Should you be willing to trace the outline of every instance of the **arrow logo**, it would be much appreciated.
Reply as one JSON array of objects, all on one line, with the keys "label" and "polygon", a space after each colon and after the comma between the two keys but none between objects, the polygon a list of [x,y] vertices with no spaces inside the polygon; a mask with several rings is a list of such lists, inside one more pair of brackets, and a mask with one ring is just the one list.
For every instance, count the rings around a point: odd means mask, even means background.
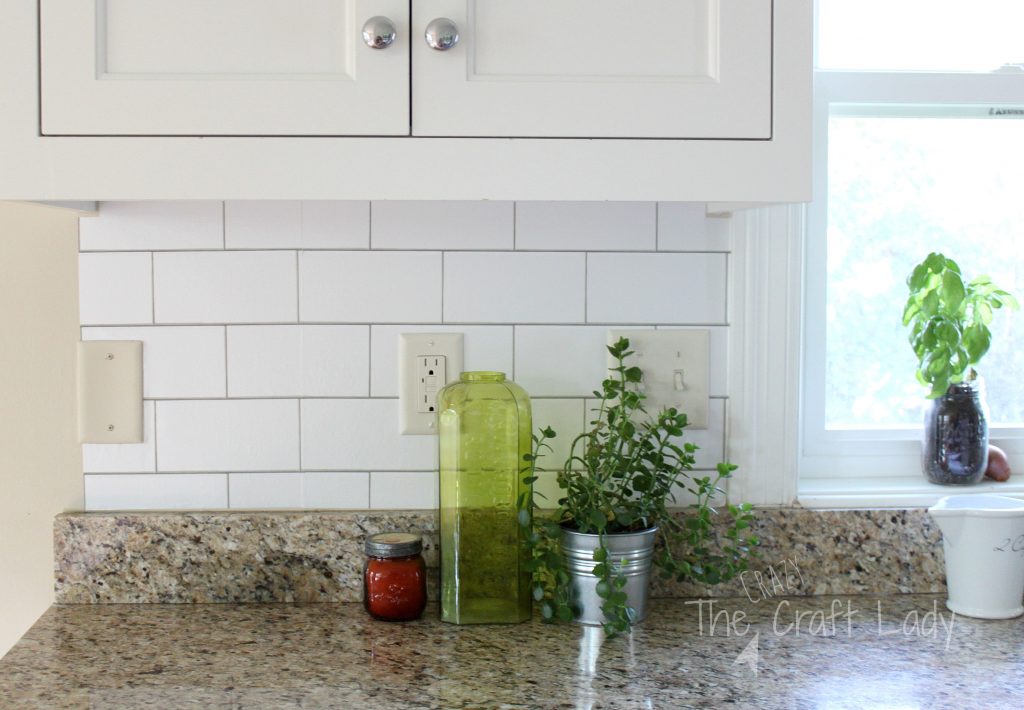
[{"label": "arrow logo", "polygon": [[756,632],[753,638],[735,659],[733,665],[742,664],[747,663],[755,676],[758,674],[759,649],[759,632]]}]

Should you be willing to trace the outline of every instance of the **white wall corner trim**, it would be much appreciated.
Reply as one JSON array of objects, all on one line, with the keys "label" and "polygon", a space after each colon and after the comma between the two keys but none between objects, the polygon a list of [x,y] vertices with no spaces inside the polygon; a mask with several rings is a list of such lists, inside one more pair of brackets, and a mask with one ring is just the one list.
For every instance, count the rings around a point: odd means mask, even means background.
[{"label": "white wall corner trim", "polygon": [[789,205],[737,212],[731,228],[732,250],[730,262],[729,323],[730,343],[730,401],[727,439],[729,460],[740,466],[729,486],[730,503],[747,502],[759,505],[793,504],[796,498],[799,419],[801,316],[804,205]]}]

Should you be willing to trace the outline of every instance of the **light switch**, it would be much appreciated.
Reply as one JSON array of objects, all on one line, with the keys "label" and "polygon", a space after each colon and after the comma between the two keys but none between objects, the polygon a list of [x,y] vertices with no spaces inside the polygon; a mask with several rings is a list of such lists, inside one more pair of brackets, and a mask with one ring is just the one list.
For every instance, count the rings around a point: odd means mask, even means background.
[{"label": "light switch", "polygon": [[[687,414],[689,429],[704,429],[708,427],[709,365],[710,330],[608,330],[608,343],[613,344],[621,337],[628,337],[633,355],[626,360],[627,366],[639,366],[644,373],[640,388],[646,396],[644,406],[648,413],[653,415],[667,407],[673,407]],[[609,368],[616,364],[609,354]]]},{"label": "light switch", "polygon": [[87,341],[78,343],[78,404],[79,438],[82,443],[141,443],[143,439],[143,341]]},{"label": "light switch", "polygon": [[399,430],[400,434],[437,434],[436,398],[441,389],[450,382],[458,380],[463,369],[463,333],[406,333],[399,335],[399,354],[398,359],[399,375],[400,413]]}]

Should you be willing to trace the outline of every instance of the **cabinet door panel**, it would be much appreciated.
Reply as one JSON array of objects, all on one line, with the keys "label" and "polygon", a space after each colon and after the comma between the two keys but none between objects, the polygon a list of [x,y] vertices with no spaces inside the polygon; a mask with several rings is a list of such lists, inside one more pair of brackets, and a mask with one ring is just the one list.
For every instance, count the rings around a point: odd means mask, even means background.
[{"label": "cabinet door panel", "polygon": [[[408,135],[408,6],[406,0],[262,0],[40,0],[42,130],[44,134],[117,135]],[[396,24],[397,38],[389,48],[373,51],[361,39],[362,24],[372,15],[386,15]]]},{"label": "cabinet door panel", "polygon": [[[413,135],[716,138],[771,138],[772,0],[515,0],[419,0],[414,4],[413,71]],[[428,48],[422,37],[425,25],[436,17],[449,17],[460,27],[460,42],[444,52]]]}]

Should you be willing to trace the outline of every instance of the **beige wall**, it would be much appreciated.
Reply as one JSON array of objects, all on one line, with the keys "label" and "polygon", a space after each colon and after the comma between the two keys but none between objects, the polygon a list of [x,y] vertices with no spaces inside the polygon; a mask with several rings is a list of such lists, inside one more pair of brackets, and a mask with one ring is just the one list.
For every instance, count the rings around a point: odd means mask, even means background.
[{"label": "beige wall", "polygon": [[69,211],[25,204],[0,202],[0,580],[0,657],[5,653],[53,601],[52,517],[57,513],[83,507],[81,454],[77,439],[75,384],[75,350],[78,337],[77,216]]}]

